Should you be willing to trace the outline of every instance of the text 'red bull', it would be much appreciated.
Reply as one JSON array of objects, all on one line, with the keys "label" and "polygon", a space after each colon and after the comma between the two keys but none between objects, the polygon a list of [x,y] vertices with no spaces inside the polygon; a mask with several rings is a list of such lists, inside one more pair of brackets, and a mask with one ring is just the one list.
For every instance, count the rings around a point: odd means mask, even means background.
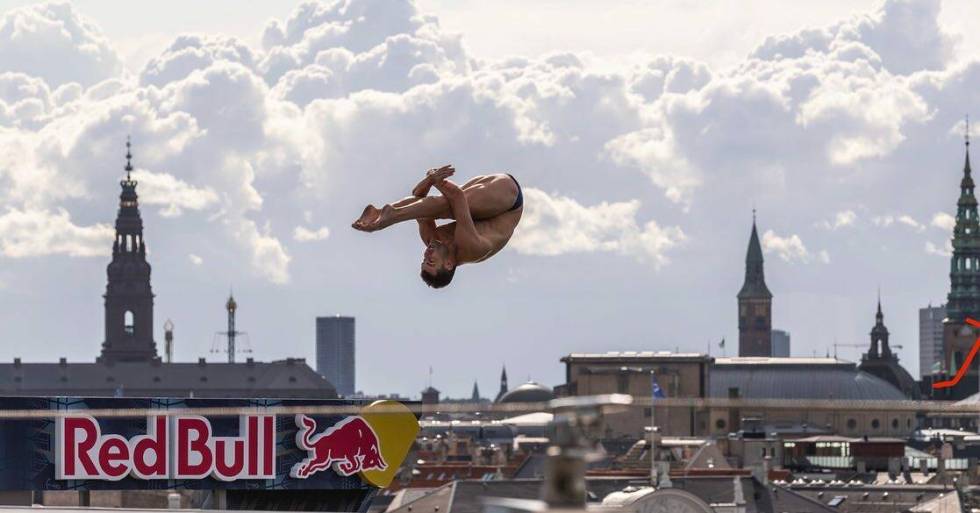
[{"label": "text 'red bull'", "polygon": [[273,415],[245,415],[239,417],[239,436],[228,437],[214,436],[210,422],[206,418],[198,416],[152,416],[147,418],[148,433],[128,439],[118,434],[102,434],[99,424],[92,416],[79,415],[58,418],[56,424],[56,478],[62,480],[86,479],[115,481],[130,476],[141,479],[198,479],[210,476],[223,481],[242,479],[275,479],[275,420]]},{"label": "text 'red bull'", "polygon": [[317,428],[317,421],[301,413],[294,418],[298,429],[295,439],[297,447],[307,451],[307,457],[292,467],[290,475],[295,478],[306,478],[312,474],[331,467],[340,475],[347,476],[366,470],[384,470],[388,467],[382,456],[380,442],[372,427],[360,416],[348,417],[319,434],[314,434]]}]

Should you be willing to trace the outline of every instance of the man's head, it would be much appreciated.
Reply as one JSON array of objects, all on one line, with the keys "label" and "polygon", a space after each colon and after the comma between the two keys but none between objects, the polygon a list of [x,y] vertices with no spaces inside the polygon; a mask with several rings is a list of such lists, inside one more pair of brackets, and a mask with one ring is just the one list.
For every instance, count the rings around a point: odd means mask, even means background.
[{"label": "man's head", "polygon": [[425,250],[421,267],[421,277],[431,288],[441,288],[446,286],[452,281],[455,271],[456,265],[455,258],[450,247],[439,241],[434,240],[429,243]]}]

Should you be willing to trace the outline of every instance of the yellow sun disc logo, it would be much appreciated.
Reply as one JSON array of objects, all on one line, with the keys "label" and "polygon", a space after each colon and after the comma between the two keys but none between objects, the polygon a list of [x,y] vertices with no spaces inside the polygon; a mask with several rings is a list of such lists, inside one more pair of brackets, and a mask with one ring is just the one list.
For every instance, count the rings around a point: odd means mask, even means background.
[{"label": "yellow sun disc logo", "polygon": [[396,401],[377,401],[362,409],[360,415],[370,426],[376,434],[378,439],[382,456],[387,465],[384,470],[367,470],[360,472],[360,476],[368,483],[381,488],[387,487],[392,481],[415,440],[419,429],[419,424],[415,414],[410,411],[408,407]]}]

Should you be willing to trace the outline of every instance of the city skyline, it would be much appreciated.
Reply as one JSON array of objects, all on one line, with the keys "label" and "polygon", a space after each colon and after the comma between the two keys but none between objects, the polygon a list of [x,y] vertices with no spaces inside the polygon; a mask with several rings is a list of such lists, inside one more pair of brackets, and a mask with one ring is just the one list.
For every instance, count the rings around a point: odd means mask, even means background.
[{"label": "city skyline", "polygon": [[[100,2],[19,7],[20,2],[0,2],[0,27],[17,25],[18,38],[0,29],[0,178],[6,186],[0,200],[0,332],[0,359],[94,361],[103,338],[101,305],[126,134],[131,134],[156,302],[154,339],[162,344],[164,318],[174,320],[176,361],[193,361],[209,352],[212,334],[223,326],[227,288],[234,285],[241,326],[249,331],[255,359],[314,358],[314,318],[339,313],[358,318],[358,388],[370,393],[419,394],[431,367],[443,396],[468,397],[475,381],[493,391],[500,367],[549,385],[562,383],[561,357],[569,353],[632,350],[703,350],[726,338],[731,355],[738,339],[737,302],[754,207],[773,301],[771,325],[793,333],[793,355],[832,353],[834,342],[864,344],[874,321],[877,288],[902,365],[918,376],[918,308],[944,303],[949,287],[949,242],[963,159],[964,116],[980,105],[980,59],[958,20],[975,7],[959,2],[893,0],[814,15],[820,22],[749,28],[748,33],[770,30],[738,55],[715,59],[667,54],[657,48],[623,50],[622,65],[584,54],[548,54],[539,41],[530,41],[525,61],[487,54],[487,33],[469,50],[465,19],[444,2],[401,3],[389,11],[368,0],[350,3],[365,19],[344,35],[322,36],[348,15],[320,8],[261,7],[260,13],[280,21],[269,25],[240,17],[192,29],[208,37],[179,37],[138,50],[110,37],[120,24]],[[407,192],[427,167],[453,162],[462,178],[503,167],[527,185],[528,211],[510,247],[485,266],[461,269],[451,290],[429,291],[413,272],[420,254],[410,227],[368,238],[347,228],[364,204]],[[114,7],[114,16],[136,18],[134,7]],[[217,36],[240,32],[251,25],[250,40]],[[861,348],[840,351],[841,358],[858,361]],[[67,35],[47,29],[62,24]],[[34,57],[19,61],[17,49]]]}]

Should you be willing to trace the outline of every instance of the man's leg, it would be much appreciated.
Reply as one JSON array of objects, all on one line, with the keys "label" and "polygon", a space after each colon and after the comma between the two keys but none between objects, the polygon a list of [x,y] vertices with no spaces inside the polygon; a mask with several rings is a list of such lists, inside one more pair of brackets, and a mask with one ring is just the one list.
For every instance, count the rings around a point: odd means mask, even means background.
[{"label": "man's leg", "polygon": [[[407,197],[378,209],[371,204],[367,207],[359,220],[354,223],[354,228],[366,231],[374,231],[405,221],[420,219],[448,219],[452,217],[448,200],[441,196],[430,196],[422,198]],[[505,179],[499,179],[496,175],[474,177],[461,187],[465,194],[474,220],[488,219],[506,211],[512,204],[517,189],[512,180],[504,175]]]},{"label": "man's leg", "polygon": [[442,219],[449,218],[451,214],[448,201],[440,196],[432,196],[421,198],[412,196],[384,206],[379,209],[370,204],[365,208],[361,216],[352,226],[356,229],[364,231],[376,231],[401,222],[418,219]]},{"label": "man's leg", "polygon": [[410,220],[423,219],[444,219],[452,217],[448,200],[441,196],[428,196],[422,198],[408,197],[383,207],[381,213],[382,222],[387,222],[386,226]]}]

